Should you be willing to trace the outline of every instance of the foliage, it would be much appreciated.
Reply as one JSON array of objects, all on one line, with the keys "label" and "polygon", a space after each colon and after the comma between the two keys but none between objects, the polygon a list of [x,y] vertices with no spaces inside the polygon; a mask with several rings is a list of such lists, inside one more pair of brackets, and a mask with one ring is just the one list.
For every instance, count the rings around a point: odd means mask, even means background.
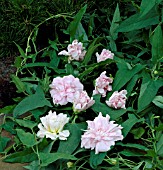
[{"label": "foliage", "polygon": [[[15,135],[14,144],[10,149],[6,148],[9,138],[0,137],[1,150],[6,156],[4,161],[9,162],[30,162],[25,168],[30,170],[35,169],[45,170],[46,169],[107,169],[132,169],[136,170],[141,169],[163,169],[163,147],[162,143],[163,137],[162,133],[163,129],[162,101],[161,90],[163,82],[161,65],[163,53],[163,45],[162,41],[163,37],[162,28],[163,16],[162,12],[163,2],[160,0],[152,0],[150,4],[147,0],[129,2],[127,0],[122,3],[114,4],[114,10],[113,15],[108,13],[105,7],[101,8],[100,12],[92,11],[93,6],[86,5],[82,7],[74,17],[67,14],[55,14],[52,18],[58,19],[59,17],[68,18],[70,22],[67,28],[64,28],[53,40],[49,40],[49,44],[46,48],[40,49],[37,45],[36,39],[38,31],[44,22],[35,25],[31,31],[27,41],[27,46],[25,50],[21,47],[21,43],[16,42],[20,55],[15,60],[16,74],[11,76],[13,82],[17,89],[17,97],[13,106],[9,106],[0,110],[1,112],[5,113],[5,120],[1,128]],[[113,77],[112,91],[107,93],[106,99],[109,99],[114,91],[127,90],[127,102],[126,109],[120,109],[118,110],[111,108],[105,104],[105,100],[99,95],[93,96],[95,104],[84,112],[77,114],[73,113],[73,109],[71,103],[65,106],[53,105],[49,90],[49,85],[55,77],[68,75],[72,75],[79,78],[90,97],[94,88],[94,81],[104,70]],[[123,127],[122,131],[124,138],[121,142],[117,142],[109,151],[97,154],[93,151],[80,148],[81,136],[86,128],[86,120],[92,120],[97,116],[100,111],[105,116],[109,114],[111,118]],[[40,123],[40,118],[50,110],[66,114],[70,117],[70,121],[67,125],[66,129],[70,131],[70,137],[65,141],[52,141],[46,138],[40,139],[36,136],[38,129],[37,125]],[[87,52],[83,61],[73,61],[69,63],[67,57],[59,56],[57,53],[66,48],[74,39],[78,39],[86,48]],[[113,60],[108,59],[99,63],[96,62],[95,52],[100,52],[103,48],[110,49],[115,55]],[[126,8],[127,12],[121,9],[124,4],[128,4]],[[99,27],[96,26],[95,20],[99,21]],[[8,113],[13,113],[13,117],[9,116]],[[86,13],[89,8],[90,13]],[[64,37],[64,41],[59,36]]]}]

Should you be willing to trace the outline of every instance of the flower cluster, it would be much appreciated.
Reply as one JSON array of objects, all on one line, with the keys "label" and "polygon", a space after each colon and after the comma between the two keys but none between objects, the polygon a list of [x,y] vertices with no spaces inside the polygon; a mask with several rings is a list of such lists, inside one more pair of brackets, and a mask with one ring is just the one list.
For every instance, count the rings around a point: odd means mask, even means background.
[{"label": "flower cluster", "polygon": [[115,141],[121,140],[123,139],[122,130],[121,132],[122,127],[120,125],[116,124],[114,124],[114,121],[109,121],[110,117],[109,115],[106,115],[106,117],[103,117],[101,113],[99,113],[98,117],[95,118],[94,121],[87,121],[88,125],[88,128],[81,138],[81,147],[83,147],[86,149],[91,149],[91,150],[95,149],[95,153],[97,154],[100,152],[105,152],[109,150],[112,145],[115,145]]},{"label": "flower cluster", "polygon": [[80,42],[77,41],[79,40],[74,40],[71,45],[70,43],[67,48],[68,51],[64,50],[58,53],[58,55],[62,55],[69,56],[69,61],[73,60],[77,60],[78,61],[83,60],[86,53],[86,51],[85,51],[82,43]]},{"label": "flower cluster", "polygon": [[73,108],[75,113],[80,112],[85,110],[90,107],[94,104],[94,100],[88,96],[87,92],[83,90],[83,86],[79,79],[71,75],[67,76],[54,78],[52,83],[50,86],[51,90],[50,91],[51,96],[53,99],[53,103],[55,104],[66,105],[68,102],[73,103]]},{"label": "flower cluster", "polygon": [[[121,132],[122,127],[119,125],[114,123],[114,121],[110,121],[110,116],[106,114],[106,117],[103,117],[101,111],[98,116],[92,121],[87,121],[88,126],[84,133],[81,137],[81,147],[87,149],[91,149],[91,150],[95,149],[95,153],[97,154],[101,152],[106,152],[110,150],[111,146],[115,145],[115,142],[123,139],[122,130]],[[95,102],[92,97],[89,97],[87,93],[84,89],[83,85],[78,78],[76,78],[72,75],[66,75],[68,76],[58,77],[54,78],[50,86],[50,93],[52,98],[55,105],[65,105],[68,103],[72,103],[72,108],[75,116],[80,112],[84,111],[92,106]],[[53,140],[61,139],[59,140],[67,140],[67,138],[70,134],[69,130],[64,130],[65,123],[68,123],[69,119],[66,114],[61,113],[57,115],[56,112],[49,111],[49,114],[44,117],[40,118],[41,122],[38,126],[39,130],[37,134],[38,138],[50,138]],[[106,97],[107,92],[112,91],[112,87],[113,79],[107,76],[104,70],[100,75],[95,81],[95,88],[93,91],[92,95],[100,94],[102,97]],[[68,51],[61,51],[58,55],[64,55],[69,56],[69,61],[74,60],[78,61],[83,60],[86,52],[84,49],[83,44],[77,40],[75,40],[70,44],[68,46]],[[106,102],[107,105],[115,109],[121,109],[121,108],[125,109],[127,91],[123,90],[119,92],[117,91],[113,92],[112,96]],[[103,49],[100,55],[96,53],[97,58],[97,62],[103,61],[109,58],[113,59],[114,54],[109,50]]]}]

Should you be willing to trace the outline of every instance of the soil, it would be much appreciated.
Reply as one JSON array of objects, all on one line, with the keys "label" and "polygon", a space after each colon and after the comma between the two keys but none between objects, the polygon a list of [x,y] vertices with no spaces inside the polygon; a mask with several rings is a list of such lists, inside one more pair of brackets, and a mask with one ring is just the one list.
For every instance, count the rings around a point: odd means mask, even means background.
[{"label": "soil", "polygon": [[10,75],[15,73],[16,69],[13,65],[14,63],[14,57],[10,56],[11,57],[0,58],[0,108],[2,108],[8,105],[14,104],[13,103],[13,102],[12,98],[16,97],[16,88],[14,84],[12,83],[11,82]]}]

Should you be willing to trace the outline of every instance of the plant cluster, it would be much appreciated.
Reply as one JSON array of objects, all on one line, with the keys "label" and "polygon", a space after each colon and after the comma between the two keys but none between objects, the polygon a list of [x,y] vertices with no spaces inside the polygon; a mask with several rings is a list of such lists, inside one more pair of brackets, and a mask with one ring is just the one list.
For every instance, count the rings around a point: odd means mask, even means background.
[{"label": "plant cluster", "polygon": [[[133,3],[132,9],[137,9],[135,14],[127,18],[120,16],[119,4],[117,4],[113,17],[109,25],[99,28],[100,34],[94,29],[96,29],[94,21],[96,17],[94,12],[88,19],[86,13],[87,5],[81,8],[69,24],[67,29],[63,30],[62,36],[66,35],[64,41],[59,38],[53,40],[49,40],[49,46],[42,49],[38,49],[36,43],[36,38],[38,30],[42,23],[33,29],[28,37],[26,50],[24,50],[17,44],[20,54],[16,59],[14,64],[17,70],[15,74],[11,75],[12,81],[15,85],[17,89],[18,97],[13,99],[16,103],[1,109],[0,111],[5,114],[4,124],[1,126],[1,130],[5,130],[14,135],[14,144],[6,148],[9,138],[1,136],[0,141],[0,152],[4,154],[4,162],[12,162],[29,163],[25,168],[30,170],[71,169],[69,170],[92,169],[130,169],[137,170],[142,169],[146,170],[163,169],[163,128],[162,101],[161,90],[163,82],[161,65],[163,53],[163,35],[162,28],[163,16],[161,11],[163,4],[161,0],[152,0],[150,4],[147,0],[143,0],[140,4]],[[66,18],[68,14],[56,14],[54,18],[62,17]],[[12,112],[13,116],[8,115]]]}]

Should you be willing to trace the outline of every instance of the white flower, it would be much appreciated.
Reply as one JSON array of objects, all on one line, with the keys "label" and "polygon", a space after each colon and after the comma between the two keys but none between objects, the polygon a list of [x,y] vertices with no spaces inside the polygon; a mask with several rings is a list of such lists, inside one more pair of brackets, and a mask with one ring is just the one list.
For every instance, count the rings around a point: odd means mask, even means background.
[{"label": "white flower", "polygon": [[40,138],[44,138],[45,135],[47,139],[48,138],[49,138],[55,141],[58,137],[61,140],[67,140],[67,138],[70,134],[71,133],[67,130],[63,130],[65,124],[68,123],[69,119],[66,114],[61,113],[57,115],[56,112],[49,111],[49,114],[44,117],[40,118],[41,122],[40,124],[39,122],[38,128],[40,129],[37,134],[38,137]]},{"label": "white flower", "polygon": [[67,48],[68,51],[64,50],[58,53],[58,55],[62,55],[69,56],[69,59],[68,57],[69,62],[72,60],[80,61],[83,60],[86,53],[85,49],[84,51],[85,48],[84,48],[82,43],[80,42],[77,41],[79,40],[74,40],[71,45],[70,43]]}]

